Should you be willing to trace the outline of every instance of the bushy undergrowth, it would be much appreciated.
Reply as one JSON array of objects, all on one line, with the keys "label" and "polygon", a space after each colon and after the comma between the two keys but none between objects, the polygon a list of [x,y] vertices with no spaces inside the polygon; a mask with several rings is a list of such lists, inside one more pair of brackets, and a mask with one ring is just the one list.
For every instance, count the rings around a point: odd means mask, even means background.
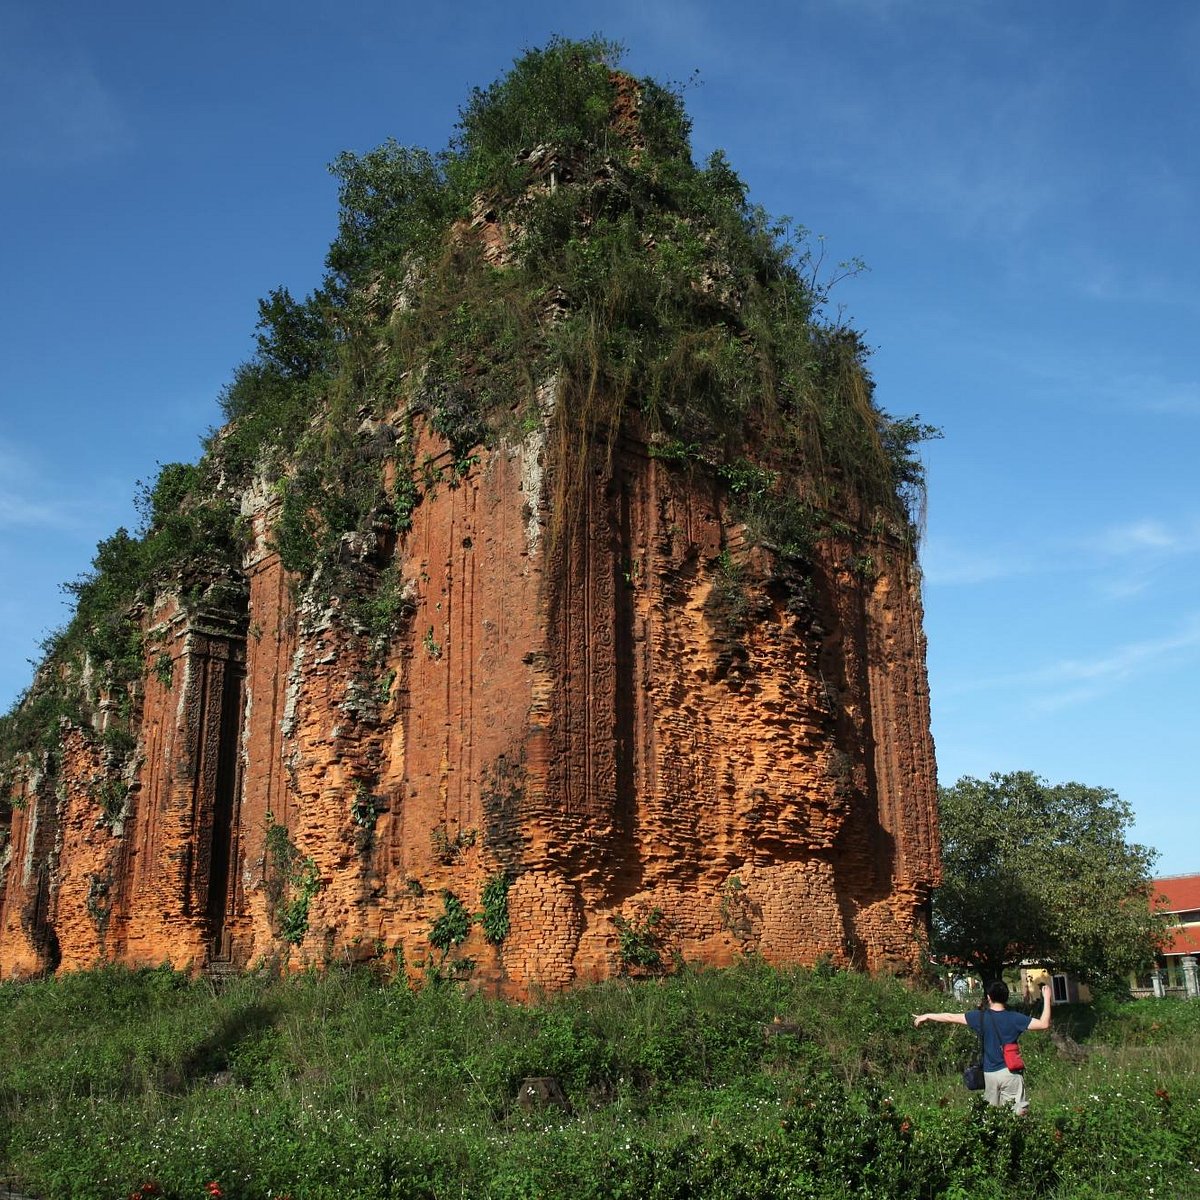
[{"label": "bushy undergrowth", "polygon": [[[245,976],[219,990],[171,972],[108,970],[0,989],[0,1175],[46,1197],[203,1196],[214,1181],[226,1197],[617,1197],[1001,1197],[1200,1196],[1199,1005],[1149,1001],[1104,1012],[1105,1046],[1080,1065],[1059,1059],[1045,1038],[1024,1038],[1035,1111],[1026,1121],[987,1109],[960,1089],[956,1073],[972,1049],[964,1029],[912,1029],[910,1012],[944,1006],[944,998],[851,973],[773,969],[750,963],[727,972],[686,970],[665,981],[602,984],[525,1006],[470,995],[449,984],[414,990],[355,971],[292,978]],[[516,1102],[522,1079],[548,1074],[560,1081],[570,1107],[526,1111]],[[1144,1045],[1147,1020],[1170,1035]]]}]

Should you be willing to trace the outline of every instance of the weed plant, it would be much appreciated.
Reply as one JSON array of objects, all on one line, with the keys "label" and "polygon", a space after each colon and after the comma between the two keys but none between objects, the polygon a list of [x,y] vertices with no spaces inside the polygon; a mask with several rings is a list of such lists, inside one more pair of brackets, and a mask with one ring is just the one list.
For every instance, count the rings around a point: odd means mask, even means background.
[{"label": "weed plant", "polygon": [[[136,1194],[200,1198],[211,1181],[233,1198],[418,1197],[813,1197],[946,1198],[1200,1197],[1200,1006],[1165,1000],[1109,1007],[1095,1024],[1083,1064],[1062,1060],[1044,1036],[1023,1039],[1035,1109],[1025,1120],[988,1109],[961,1089],[957,1073],[973,1049],[965,1029],[913,1030],[910,1012],[945,1006],[945,998],[891,981],[829,970],[777,970],[751,961],[728,971],[684,969],[666,980],[606,983],[518,1006],[439,982],[417,990],[360,968],[281,978],[260,972],[220,987],[170,971],[101,970],[0,989],[0,1177],[37,1196],[102,1200]],[[516,1100],[523,1078],[546,1074],[560,1081],[570,1107],[525,1111]]]}]

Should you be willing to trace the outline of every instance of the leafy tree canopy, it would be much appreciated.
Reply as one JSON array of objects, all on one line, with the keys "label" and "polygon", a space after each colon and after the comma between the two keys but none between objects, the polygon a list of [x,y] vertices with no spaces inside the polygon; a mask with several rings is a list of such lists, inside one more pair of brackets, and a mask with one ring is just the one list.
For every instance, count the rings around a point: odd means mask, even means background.
[{"label": "leafy tree canopy", "polygon": [[994,773],[985,781],[966,776],[939,794],[944,879],[933,900],[933,946],[936,953],[978,969],[987,979],[999,978],[1003,968],[1034,959],[1100,984],[1117,981],[1153,958],[1161,932],[1161,921],[1152,913],[1150,873],[1157,852],[1125,840],[1133,812],[1114,791],[1073,782],[1052,785],[1029,771]]}]

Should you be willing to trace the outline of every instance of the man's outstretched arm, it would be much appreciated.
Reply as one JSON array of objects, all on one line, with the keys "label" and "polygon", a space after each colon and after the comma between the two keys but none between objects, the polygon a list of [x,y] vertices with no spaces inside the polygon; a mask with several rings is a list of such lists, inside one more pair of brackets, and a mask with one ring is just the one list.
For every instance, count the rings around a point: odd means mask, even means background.
[{"label": "man's outstretched arm", "polygon": [[918,1027],[925,1022],[930,1021],[942,1023],[967,1024],[966,1014],[961,1013],[942,1012],[936,1013],[913,1014],[913,1025]]}]

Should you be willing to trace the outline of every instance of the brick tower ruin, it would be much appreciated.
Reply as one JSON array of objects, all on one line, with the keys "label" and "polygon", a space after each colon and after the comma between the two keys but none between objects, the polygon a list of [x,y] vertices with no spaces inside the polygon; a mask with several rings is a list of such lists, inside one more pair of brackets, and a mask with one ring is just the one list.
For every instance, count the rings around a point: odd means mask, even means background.
[{"label": "brick tower ruin", "polygon": [[[336,409],[333,368],[289,368],[318,399],[292,447],[234,470],[229,430],[213,439],[200,469],[234,520],[231,550],[150,575],[120,613],[134,637],[135,666],[121,679],[92,652],[49,660],[24,703],[27,712],[43,693],[72,696],[9,745],[0,818],[0,978],[112,963],[223,968],[375,961],[414,975],[434,970],[513,995],[692,962],[721,965],[751,953],[780,964],[817,961],[908,973],[922,964],[927,897],[938,876],[935,788],[919,580],[908,528],[859,496],[817,524],[803,551],[771,541],[738,468],[759,461],[758,490],[812,496],[812,466],[775,456],[766,426],[746,430],[731,457],[631,409],[562,432],[580,393],[561,364],[531,366],[525,389],[489,390],[489,426],[463,435],[428,359]],[[440,244],[473,252],[469,268],[445,264],[455,316],[476,282],[508,279],[530,223],[529,208],[478,194]],[[526,151],[523,196],[623,197],[653,154],[640,132],[616,166],[573,149]],[[372,473],[374,497],[345,528],[317,515],[345,483],[326,475],[296,502],[310,434],[337,410],[345,470]],[[537,335],[583,308],[584,284],[538,293]],[[695,290],[727,326],[744,298],[714,265]],[[604,71],[618,127],[645,105],[645,89]],[[411,272],[373,319],[393,329],[415,319]],[[298,514],[322,550],[308,573],[284,536]],[[456,373],[456,407],[497,360]],[[210,500],[194,490],[178,502],[185,515]]]}]

